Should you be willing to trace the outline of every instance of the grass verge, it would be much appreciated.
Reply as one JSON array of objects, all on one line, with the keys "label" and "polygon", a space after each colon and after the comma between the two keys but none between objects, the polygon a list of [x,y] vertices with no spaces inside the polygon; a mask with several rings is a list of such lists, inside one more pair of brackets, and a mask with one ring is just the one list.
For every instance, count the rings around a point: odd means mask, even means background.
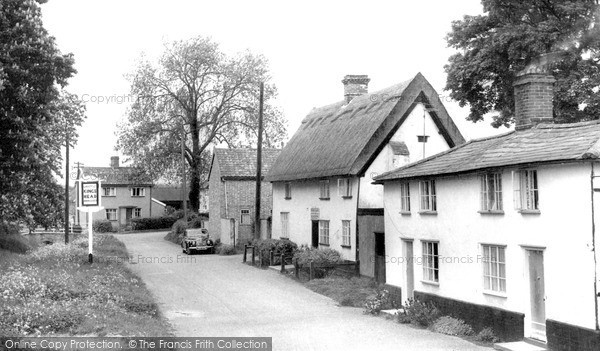
[{"label": "grass verge", "polygon": [[315,292],[329,297],[338,302],[341,306],[358,307],[363,308],[368,297],[376,294],[377,284],[372,279],[363,277],[354,277],[350,278],[342,277],[329,277],[321,279],[315,279],[302,283],[307,287]]},{"label": "grass verge", "polygon": [[106,336],[172,336],[171,327],[161,315],[151,295],[141,280],[125,267],[125,263],[129,261],[125,246],[111,235],[96,235],[94,239],[95,259],[91,266],[87,261],[87,238],[77,238],[67,245],[59,243],[40,247],[25,254],[1,252],[0,257],[4,257],[0,262],[0,335],[8,336],[67,335]]}]

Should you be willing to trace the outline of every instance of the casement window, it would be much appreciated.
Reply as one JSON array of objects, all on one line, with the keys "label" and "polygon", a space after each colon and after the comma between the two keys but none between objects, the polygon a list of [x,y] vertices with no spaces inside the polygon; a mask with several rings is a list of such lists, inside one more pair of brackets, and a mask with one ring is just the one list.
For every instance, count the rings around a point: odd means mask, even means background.
[{"label": "casement window", "polygon": [[539,198],[538,189],[537,170],[522,170],[513,172],[514,203],[515,209],[523,211],[539,211]]},{"label": "casement window", "polygon": [[285,238],[289,238],[289,212],[282,212],[280,213],[281,225],[281,237]]},{"label": "casement window", "polygon": [[106,209],[106,219],[110,221],[116,221],[117,219],[117,209]]},{"label": "casement window", "polygon": [[330,184],[329,180],[321,180],[320,183],[320,199],[324,200],[328,200],[330,197]]},{"label": "casement window", "polygon": [[114,187],[103,187],[103,196],[116,196],[116,188]]},{"label": "casement window", "polygon": [[422,244],[422,251],[423,273],[423,280],[431,282],[439,282],[439,253],[438,242],[434,242],[424,241]]},{"label": "casement window", "polygon": [[505,248],[506,247],[493,245],[482,245],[483,253],[482,257],[483,269],[484,290],[503,293],[506,292],[506,271]]},{"label": "casement window", "polygon": [[502,188],[502,175],[499,173],[491,173],[485,174],[480,176],[481,190],[481,211],[503,211]]},{"label": "casement window", "polygon": [[328,245],[329,245],[329,221],[327,220],[320,220],[319,223],[319,244]]},{"label": "casement window", "polygon": [[340,178],[342,179],[338,179],[338,195],[345,198],[351,198],[352,196],[352,186],[351,179],[349,178]]},{"label": "casement window", "polygon": [[249,209],[241,209],[240,212],[240,225],[247,225],[251,224],[250,211]]},{"label": "casement window", "polygon": [[427,212],[433,212],[437,211],[436,195],[435,180],[428,180],[426,181],[422,181],[419,183],[420,199],[420,211]]},{"label": "casement window", "polygon": [[350,220],[342,220],[342,246],[351,246],[351,235],[350,224]]},{"label": "casement window", "polygon": [[410,205],[410,190],[409,183],[401,183],[400,186],[401,209],[401,212],[406,213],[410,213],[411,210]]},{"label": "casement window", "polygon": [[130,193],[132,197],[144,197],[145,195],[145,188],[141,187],[134,187],[130,188]]},{"label": "casement window", "polygon": [[285,200],[286,199],[291,199],[292,197],[292,192],[291,183],[287,182],[284,185]]},{"label": "casement window", "polygon": [[140,218],[141,216],[141,208],[134,208],[133,213],[133,217],[136,218]]}]

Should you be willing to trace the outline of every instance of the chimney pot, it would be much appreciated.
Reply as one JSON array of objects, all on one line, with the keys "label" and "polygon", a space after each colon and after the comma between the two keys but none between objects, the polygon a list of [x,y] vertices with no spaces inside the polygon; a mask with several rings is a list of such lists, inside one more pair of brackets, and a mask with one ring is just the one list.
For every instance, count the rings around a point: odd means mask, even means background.
[{"label": "chimney pot", "polygon": [[547,73],[540,71],[525,71],[518,75],[516,80],[513,85],[514,89],[515,111],[515,130],[528,129],[540,123],[553,123],[553,84],[555,80],[553,76]]},{"label": "chimney pot", "polygon": [[110,166],[113,168],[118,168],[119,166],[119,156],[112,156],[110,160]]},{"label": "chimney pot", "polygon": [[366,94],[368,93],[368,84],[370,80],[367,75],[347,75],[343,78],[342,82],[344,85],[344,96],[346,103],[349,103],[354,97]]}]

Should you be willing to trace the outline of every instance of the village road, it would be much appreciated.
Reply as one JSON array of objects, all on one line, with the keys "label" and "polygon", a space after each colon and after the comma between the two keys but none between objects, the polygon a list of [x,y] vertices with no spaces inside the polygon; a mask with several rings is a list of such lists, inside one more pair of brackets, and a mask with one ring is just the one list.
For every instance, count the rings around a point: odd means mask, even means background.
[{"label": "village road", "polygon": [[115,235],[126,244],[130,257],[129,267],[141,277],[155,297],[162,312],[174,327],[177,336],[194,337],[272,337],[274,350],[429,350],[491,350],[454,337],[446,336],[400,324],[384,318],[364,315],[359,308],[340,307],[331,299],[313,292],[293,280],[281,275],[275,271],[257,269],[241,263],[241,256],[196,255],[186,256],[177,245],[163,240],[164,233]]}]

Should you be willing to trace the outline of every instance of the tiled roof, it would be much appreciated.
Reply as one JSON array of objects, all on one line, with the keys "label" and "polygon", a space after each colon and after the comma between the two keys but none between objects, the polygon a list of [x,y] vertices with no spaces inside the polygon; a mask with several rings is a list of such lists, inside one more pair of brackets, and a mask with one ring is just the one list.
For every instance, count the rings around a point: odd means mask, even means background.
[{"label": "tiled roof", "polygon": [[335,176],[356,175],[364,173],[384,143],[395,132],[417,103],[421,102],[432,109],[431,115],[450,147],[464,143],[464,139],[444,107],[437,93],[425,78],[419,73],[412,79],[377,92],[356,97],[348,104],[342,101],[313,110],[304,119],[298,130],[290,140],[273,166],[267,177],[268,181],[281,181]]},{"label": "tiled roof", "polygon": [[473,140],[447,151],[383,174],[374,179],[379,183],[389,180],[435,176],[454,174],[493,168],[549,162],[572,161],[576,160],[595,159],[600,158],[600,121],[566,124],[541,124],[530,129],[514,131],[502,135],[486,138]]},{"label": "tiled roof", "polygon": [[152,185],[152,179],[145,173],[138,169],[130,167],[83,167],[82,180],[97,178],[101,180],[103,185],[140,185],[140,186],[144,185],[148,186]]},{"label": "tiled roof", "polygon": [[[223,179],[256,179],[256,169],[257,154],[256,149],[244,148],[236,149],[214,148],[213,163],[218,162],[220,172]],[[275,161],[281,153],[281,149],[262,149],[262,168],[261,173],[263,177],[268,173]]]}]

